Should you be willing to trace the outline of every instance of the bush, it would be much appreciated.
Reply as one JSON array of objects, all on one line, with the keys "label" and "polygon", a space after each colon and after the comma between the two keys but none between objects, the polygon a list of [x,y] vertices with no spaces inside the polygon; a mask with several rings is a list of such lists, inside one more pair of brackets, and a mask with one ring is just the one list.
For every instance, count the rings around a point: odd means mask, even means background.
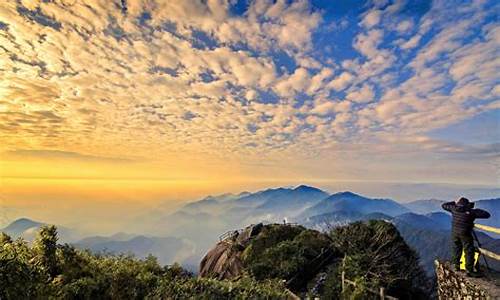
[{"label": "bush", "polygon": [[[21,239],[14,241],[5,234],[0,234],[0,299],[195,299],[287,299],[289,291],[285,287],[285,283],[294,292],[312,293],[325,299],[353,298],[369,298],[368,288],[386,287],[387,294],[403,299],[425,298],[426,278],[418,263],[418,256],[404,241],[392,224],[381,221],[372,221],[367,223],[356,223],[335,229],[328,235],[299,226],[268,225],[252,240],[241,256],[247,273],[236,281],[197,278],[177,265],[161,267],[153,255],[141,260],[125,255],[94,254],[87,251],[76,250],[72,245],[57,245],[57,230],[53,227],[43,227],[32,247]],[[347,278],[358,283],[357,288],[347,290],[342,295],[340,284],[340,270],[345,270]]]},{"label": "bush", "polygon": [[276,278],[287,280],[289,284],[289,288],[296,292],[304,290],[308,281],[314,277],[319,270],[318,269],[324,261],[314,260],[319,256],[327,251],[331,252],[333,256],[336,252],[332,247],[331,241],[325,234],[299,226],[272,225],[268,225],[263,228],[261,233],[255,237],[244,251],[242,256],[245,267],[249,274],[258,280]]},{"label": "bush", "polygon": [[344,267],[346,278],[356,281],[362,286],[376,290],[380,287],[385,287],[388,295],[406,299],[424,299],[428,296],[425,292],[429,282],[419,264],[419,258],[415,251],[408,246],[393,224],[383,221],[372,220],[367,222],[356,222],[347,226],[335,228],[331,231],[330,236],[335,246],[345,251]]},{"label": "bush", "polygon": [[207,278],[196,278],[191,277],[187,278],[177,278],[177,280],[162,280],[158,288],[147,298],[154,299],[286,299],[288,294],[282,282],[278,280],[270,280],[259,282],[251,278],[247,277],[242,278],[236,281],[211,279]]},{"label": "bush", "polygon": [[22,240],[13,241],[5,234],[0,235],[0,299],[145,299],[178,299],[193,298],[216,299],[240,299],[257,298],[276,299],[285,297],[286,290],[280,281],[266,281],[261,283],[249,278],[245,278],[235,282],[200,279],[196,278],[176,264],[171,266],[161,267],[153,255],[141,260],[131,256],[119,255],[92,254],[88,251],[77,250],[72,245],[57,245],[57,229],[51,226],[42,228],[31,248]]}]

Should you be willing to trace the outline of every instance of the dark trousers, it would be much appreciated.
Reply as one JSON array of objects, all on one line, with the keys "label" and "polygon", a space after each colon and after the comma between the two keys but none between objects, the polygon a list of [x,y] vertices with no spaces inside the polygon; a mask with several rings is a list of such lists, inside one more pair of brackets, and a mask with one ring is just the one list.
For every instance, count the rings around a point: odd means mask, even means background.
[{"label": "dark trousers", "polygon": [[474,260],[474,245],[472,233],[464,234],[460,234],[452,233],[452,261],[455,265],[459,266],[462,253],[462,249],[465,253],[465,257],[466,269],[469,272],[473,272]]}]

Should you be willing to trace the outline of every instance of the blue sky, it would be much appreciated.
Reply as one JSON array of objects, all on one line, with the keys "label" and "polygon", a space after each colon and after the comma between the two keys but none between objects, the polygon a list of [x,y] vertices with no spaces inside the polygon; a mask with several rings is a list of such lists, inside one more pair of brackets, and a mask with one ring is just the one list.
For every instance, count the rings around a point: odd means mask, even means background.
[{"label": "blue sky", "polygon": [[477,144],[500,143],[500,108],[482,113],[470,119],[435,130],[430,132],[430,136],[441,139],[443,139],[459,143],[470,144]]}]

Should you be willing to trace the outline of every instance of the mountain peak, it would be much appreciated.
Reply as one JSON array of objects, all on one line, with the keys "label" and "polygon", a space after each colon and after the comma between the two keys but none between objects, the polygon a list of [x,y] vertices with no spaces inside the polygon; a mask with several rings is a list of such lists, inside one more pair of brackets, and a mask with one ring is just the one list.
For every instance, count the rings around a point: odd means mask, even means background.
[{"label": "mountain peak", "polygon": [[215,197],[211,195],[209,195],[204,198],[198,201],[195,202],[210,201],[216,201]]},{"label": "mountain peak", "polygon": [[26,231],[30,229],[39,227],[45,224],[38,222],[37,222],[27,218],[21,218],[16,220],[11,223],[6,227],[0,230],[4,232],[14,238],[18,238],[19,237]]},{"label": "mountain peak", "polygon": [[352,197],[363,197],[359,195],[349,191],[345,191],[343,192],[339,192],[332,195],[333,196]]},{"label": "mountain peak", "polygon": [[296,187],[295,186],[294,191],[310,191],[319,192],[323,192],[323,191],[315,187],[304,185],[300,185]]},{"label": "mountain peak", "polygon": [[26,218],[19,218],[8,225],[5,229],[17,227],[22,227],[27,229],[28,228],[42,225],[42,223],[34,221],[30,219]]}]

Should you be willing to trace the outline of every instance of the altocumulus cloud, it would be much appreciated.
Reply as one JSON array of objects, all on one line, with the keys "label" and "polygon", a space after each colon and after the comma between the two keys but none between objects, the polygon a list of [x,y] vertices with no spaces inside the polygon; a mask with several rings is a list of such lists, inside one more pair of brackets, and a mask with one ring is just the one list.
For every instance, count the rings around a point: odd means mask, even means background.
[{"label": "altocumulus cloud", "polygon": [[27,150],[19,149],[17,150],[7,151],[4,153],[7,157],[11,157],[27,159],[31,159],[33,158],[37,159],[52,160],[50,159],[59,160],[72,160],[88,162],[99,162],[122,163],[128,163],[133,162],[133,160],[120,158],[108,157],[89,155],[84,154],[75,152],[55,150]]},{"label": "altocumulus cloud", "polygon": [[[498,1],[455,2],[450,1],[375,1],[347,9],[345,16],[333,12],[347,8],[337,8],[335,2],[320,8],[307,1],[232,1],[76,0],[36,1],[2,1],[0,5],[0,130],[6,149],[32,148],[70,151],[45,153],[72,155],[73,150],[84,148],[99,154],[114,148],[113,156],[125,156],[132,151],[137,154],[155,151],[172,154],[245,157],[283,155],[298,157],[325,157],[343,150],[353,153],[366,151],[367,144],[375,151],[399,151],[409,148],[433,151],[432,145],[443,145],[444,141],[429,142],[428,132],[500,107],[498,82],[500,30],[497,20]],[[466,146],[452,145],[455,151],[471,152]]]}]

